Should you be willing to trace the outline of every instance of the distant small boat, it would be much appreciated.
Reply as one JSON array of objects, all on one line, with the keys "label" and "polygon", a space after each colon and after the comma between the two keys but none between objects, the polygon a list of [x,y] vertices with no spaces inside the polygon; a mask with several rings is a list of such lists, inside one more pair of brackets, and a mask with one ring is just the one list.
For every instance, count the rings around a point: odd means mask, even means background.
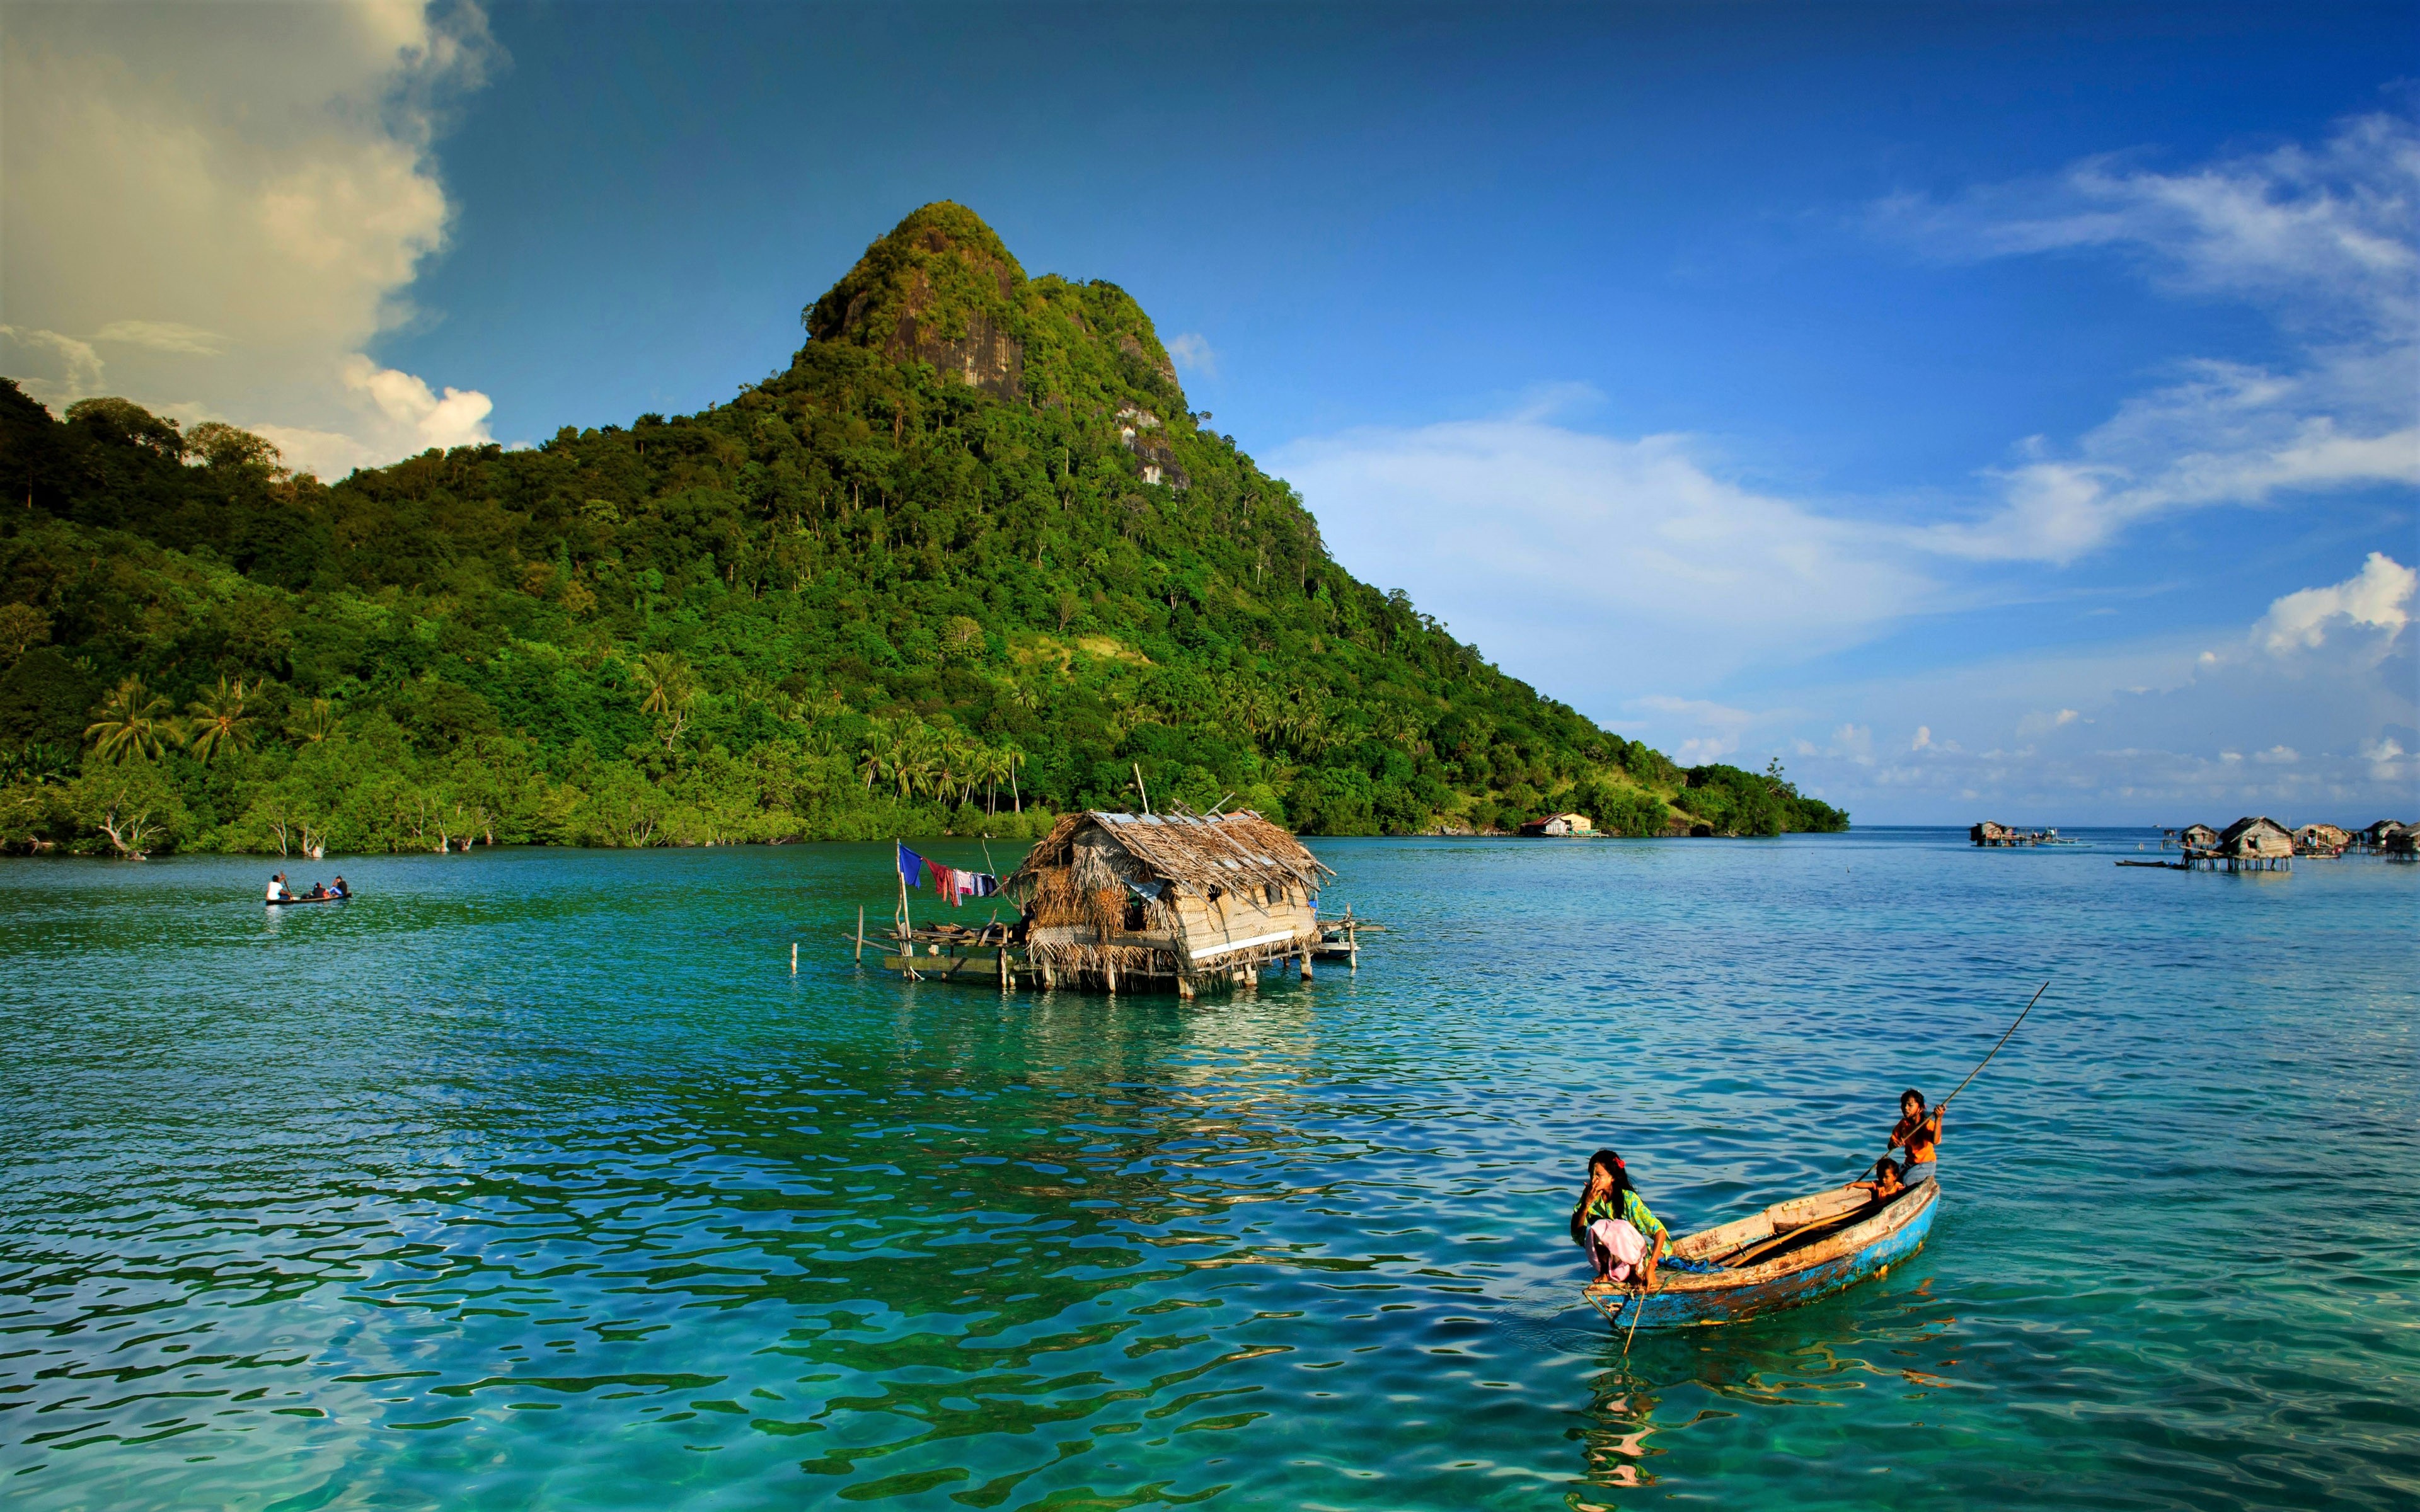
[{"label": "distant small boat", "polygon": [[1642,1300],[1636,1291],[1603,1284],[1587,1288],[1588,1299],[1619,1328],[1664,1329],[1729,1323],[1816,1300],[1874,1276],[1919,1250],[1927,1235],[1940,1194],[1938,1180],[1925,1181],[1877,1208],[1868,1193],[1846,1186],[1776,1204],[1758,1213],[1688,1235],[1674,1243],[1670,1257],[1708,1265],[1711,1269],[1683,1271],[1666,1263],[1658,1272],[1654,1289]]},{"label": "distant small boat", "polygon": [[265,899],[265,904],[271,907],[299,904],[342,903],[350,901],[350,894],[328,894],[319,896],[291,896],[280,899]]}]

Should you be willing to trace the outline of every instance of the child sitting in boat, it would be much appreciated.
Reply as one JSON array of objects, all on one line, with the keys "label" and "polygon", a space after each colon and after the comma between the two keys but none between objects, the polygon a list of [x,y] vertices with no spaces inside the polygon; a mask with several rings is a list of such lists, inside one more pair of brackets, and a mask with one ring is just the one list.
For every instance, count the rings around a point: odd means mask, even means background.
[{"label": "child sitting in boat", "polygon": [[1868,1192],[1875,1203],[1885,1203],[1907,1190],[1900,1180],[1898,1169],[1886,1156],[1876,1164],[1870,1180],[1850,1183],[1854,1188]]},{"label": "child sitting in boat", "polygon": [[1600,1149],[1590,1157],[1587,1187],[1570,1220],[1571,1238],[1589,1252],[1598,1284],[1638,1284],[1652,1288],[1658,1259],[1671,1247],[1668,1231],[1636,1193],[1620,1155],[1609,1149]]},{"label": "child sitting in boat", "polygon": [[1938,1145],[1942,1128],[1942,1109],[1936,1108],[1928,1113],[1921,1092],[1910,1088],[1900,1095],[1901,1118],[1889,1134],[1888,1147],[1894,1149],[1905,1148],[1906,1157],[1899,1174],[1902,1183],[1909,1188],[1934,1178]]}]

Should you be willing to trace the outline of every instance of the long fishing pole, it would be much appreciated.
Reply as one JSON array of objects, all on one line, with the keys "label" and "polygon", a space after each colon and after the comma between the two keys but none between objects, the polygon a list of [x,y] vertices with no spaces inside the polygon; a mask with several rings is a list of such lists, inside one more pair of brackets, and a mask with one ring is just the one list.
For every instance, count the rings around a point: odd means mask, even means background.
[{"label": "long fishing pole", "polygon": [[1931,1117],[1935,1120],[1952,1099],[1965,1089],[2010,1039],[2046,991],[2050,981],[2045,980],[2003,1036],[1951,1093],[1942,1099],[1933,1107]]},{"label": "long fishing pole", "polygon": [[1965,1088],[2013,1035],[2050,984],[2047,979],[2028,1002],[2025,1008],[1987,1055],[1955,1089],[1935,1105],[1936,1114]]}]

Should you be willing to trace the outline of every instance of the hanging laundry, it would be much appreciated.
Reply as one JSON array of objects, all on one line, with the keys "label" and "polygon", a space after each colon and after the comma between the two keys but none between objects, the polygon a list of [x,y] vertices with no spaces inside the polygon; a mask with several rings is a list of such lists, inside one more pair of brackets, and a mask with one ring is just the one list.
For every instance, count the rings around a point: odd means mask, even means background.
[{"label": "hanging laundry", "polygon": [[921,888],[927,864],[922,857],[902,843],[895,842],[897,852],[897,868],[905,886],[910,889]]},{"label": "hanging laundry", "polygon": [[954,907],[961,904],[959,880],[963,874],[954,869],[940,867],[935,869],[937,873],[937,887],[943,899]]}]

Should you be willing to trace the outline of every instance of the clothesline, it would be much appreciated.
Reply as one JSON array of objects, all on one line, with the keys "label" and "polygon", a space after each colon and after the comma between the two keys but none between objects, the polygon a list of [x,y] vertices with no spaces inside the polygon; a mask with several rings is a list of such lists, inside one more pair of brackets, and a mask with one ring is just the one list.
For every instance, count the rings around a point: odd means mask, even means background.
[{"label": "clothesline", "polygon": [[920,856],[902,843],[896,845],[898,870],[906,887],[912,890],[921,888],[928,884],[953,906],[960,906],[965,899],[994,896],[1000,889],[997,875],[946,867]]}]

